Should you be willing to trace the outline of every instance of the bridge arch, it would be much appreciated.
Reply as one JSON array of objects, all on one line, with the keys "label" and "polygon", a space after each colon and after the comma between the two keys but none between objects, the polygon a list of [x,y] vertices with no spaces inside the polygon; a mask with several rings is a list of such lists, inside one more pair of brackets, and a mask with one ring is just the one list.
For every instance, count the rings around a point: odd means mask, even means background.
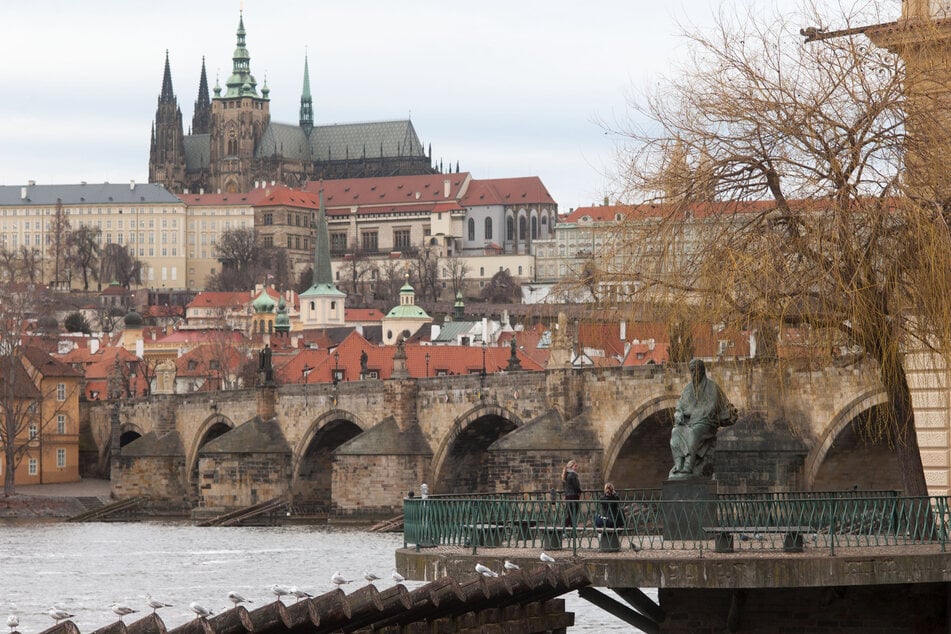
[{"label": "bridge arch", "polygon": [[125,446],[143,436],[145,433],[141,426],[135,423],[129,422],[125,422],[120,427],[120,448]]},{"label": "bridge arch", "polygon": [[359,435],[369,428],[368,424],[351,412],[339,409],[332,409],[322,414],[312,422],[293,452],[292,461],[291,493],[295,503],[311,504],[319,507],[323,510],[329,511],[332,503],[332,485],[333,451],[346,442]]},{"label": "bridge arch", "polygon": [[199,473],[199,454],[201,447],[231,430],[235,427],[235,423],[227,417],[219,413],[215,413],[204,420],[198,428],[192,447],[188,450],[186,462],[186,489],[191,495],[193,500],[197,500],[199,491],[198,485]]},{"label": "bridge arch", "polygon": [[619,488],[659,488],[666,478],[672,463],[669,446],[673,412],[679,397],[672,395],[662,395],[646,401],[638,406],[624,424],[619,427],[609,442],[604,455],[603,468],[603,482],[611,481]]},{"label": "bridge arch", "polygon": [[458,417],[434,453],[432,473],[433,484],[430,490],[434,493],[445,493],[458,491],[470,492],[479,486],[481,470],[486,452],[490,445],[503,436],[523,425],[523,421],[508,409],[497,404],[481,403]]},{"label": "bridge arch", "polygon": [[868,414],[876,407],[884,405],[889,401],[884,389],[878,388],[868,391],[858,396],[836,413],[817,442],[806,456],[804,467],[804,478],[807,489],[811,489],[815,487],[820,470],[835,441],[855,419]]}]

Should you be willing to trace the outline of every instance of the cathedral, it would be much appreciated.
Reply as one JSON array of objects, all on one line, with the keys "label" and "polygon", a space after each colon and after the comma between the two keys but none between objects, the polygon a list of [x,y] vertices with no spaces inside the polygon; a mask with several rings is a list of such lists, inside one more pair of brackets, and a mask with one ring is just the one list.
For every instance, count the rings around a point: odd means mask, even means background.
[{"label": "cathedral", "polygon": [[232,73],[223,89],[216,83],[211,97],[203,59],[197,100],[189,134],[184,134],[181,110],[173,90],[170,66],[167,51],[161,91],[152,130],[149,165],[149,182],[160,184],[173,193],[246,192],[258,182],[275,182],[300,188],[307,180],[429,174],[435,172],[410,120],[403,120],[315,126],[306,55],[298,124],[271,122],[269,108],[269,91],[266,80],[259,90],[251,69],[242,14],[239,18]]}]

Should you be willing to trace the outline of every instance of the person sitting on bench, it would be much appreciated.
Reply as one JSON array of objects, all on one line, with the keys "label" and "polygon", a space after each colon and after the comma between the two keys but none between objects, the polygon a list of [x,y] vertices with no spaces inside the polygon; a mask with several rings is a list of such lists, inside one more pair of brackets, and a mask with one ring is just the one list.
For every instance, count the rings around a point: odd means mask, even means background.
[{"label": "person sitting on bench", "polygon": [[609,482],[604,485],[604,492],[600,500],[600,512],[595,518],[595,526],[598,528],[623,528],[624,524],[624,513],[620,503],[620,499],[616,492],[614,485]]}]

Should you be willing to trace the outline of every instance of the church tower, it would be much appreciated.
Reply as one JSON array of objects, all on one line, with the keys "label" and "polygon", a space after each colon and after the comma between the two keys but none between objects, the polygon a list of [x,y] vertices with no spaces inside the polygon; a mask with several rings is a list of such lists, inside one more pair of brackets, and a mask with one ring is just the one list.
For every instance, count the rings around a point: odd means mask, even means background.
[{"label": "church tower", "polygon": [[223,192],[242,192],[250,190],[253,186],[251,178],[255,150],[269,122],[269,93],[266,82],[258,95],[256,80],[250,71],[250,55],[246,46],[246,34],[242,13],[239,17],[236,47],[233,54],[233,71],[226,83],[226,89],[223,97],[217,87],[211,104],[210,186]]},{"label": "church tower", "polygon": [[333,281],[329,243],[329,235],[322,188],[319,193],[319,208],[316,228],[313,279],[313,285],[300,295],[300,320],[303,328],[314,328],[343,326],[345,322],[345,302],[346,294],[337,289]]},{"label": "church tower", "polygon": [[951,169],[951,0],[903,0],[901,18],[896,22],[870,27],[865,32],[874,43],[900,56],[905,66],[905,86],[908,138],[905,158],[907,184],[916,195],[939,204],[951,204],[951,182],[946,178]]},{"label": "church tower", "polygon": [[191,134],[209,134],[211,127],[211,104],[206,72],[205,58],[203,56],[199,86],[198,97],[194,105],[194,112],[193,116]]},{"label": "church tower", "polygon": [[182,123],[182,115],[173,90],[168,50],[166,53],[163,81],[151,134],[149,169],[149,182],[161,184],[170,191],[182,191],[185,183],[185,168],[184,139]]}]

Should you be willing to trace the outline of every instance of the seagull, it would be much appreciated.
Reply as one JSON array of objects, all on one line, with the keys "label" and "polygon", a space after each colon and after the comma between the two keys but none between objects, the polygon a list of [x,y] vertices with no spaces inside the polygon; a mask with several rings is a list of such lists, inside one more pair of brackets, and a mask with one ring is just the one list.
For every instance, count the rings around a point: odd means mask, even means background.
[{"label": "seagull", "polygon": [[202,606],[196,602],[191,602],[188,607],[200,618],[205,618],[213,614],[212,610],[206,608]]},{"label": "seagull", "polygon": [[290,588],[288,587],[277,584],[272,584],[269,589],[272,593],[277,596],[278,600],[282,597],[286,595],[290,594]]},{"label": "seagull", "polygon": [[475,567],[476,571],[486,577],[498,577],[498,574],[487,567],[480,563],[477,563]]},{"label": "seagull", "polygon": [[363,577],[367,582],[372,583],[375,581],[380,579],[379,577],[374,574],[370,572],[364,571],[363,576]]},{"label": "seagull", "polygon": [[520,570],[520,567],[516,564],[508,560],[504,560],[504,569],[507,571],[511,571]]},{"label": "seagull", "polygon": [[404,582],[405,578],[399,573],[394,569],[391,576],[394,581],[399,584]]},{"label": "seagull", "polygon": [[339,587],[350,582],[351,581],[347,579],[339,572],[341,571],[336,571],[331,578],[332,583]]},{"label": "seagull", "polygon": [[305,591],[301,590],[296,586],[292,586],[290,589],[290,594],[294,595],[297,601],[303,598],[312,598],[313,596]]},{"label": "seagull", "polygon": [[75,615],[63,609],[54,607],[49,609],[48,615],[58,623],[62,620],[74,617]]},{"label": "seagull", "polygon": [[111,607],[112,611],[121,618],[127,615],[137,612],[137,610],[131,608],[125,605],[114,602]]},{"label": "seagull", "polygon": [[10,614],[7,619],[7,626],[10,628],[11,632],[19,626],[19,620],[16,614]]},{"label": "seagull", "polygon": [[158,608],[169,607],[173,607],[172,605],[164,602],[153,599],[148,593],[146,596],[147,605],[152,608],[153,614]]},{"label": "seagull", "polygon": [[549,563],[554,563],[555,561],[556,560],[549,555],[544,552],[543,551],[540,555],[540,559],[542,562]]},{"label": "seagull", "polygon": [[227,596],[230,601],[236,606],[242,602],[253,603],[253,601],[248,599],[244,597],[239,593],[234,591],[230,591]]}]

